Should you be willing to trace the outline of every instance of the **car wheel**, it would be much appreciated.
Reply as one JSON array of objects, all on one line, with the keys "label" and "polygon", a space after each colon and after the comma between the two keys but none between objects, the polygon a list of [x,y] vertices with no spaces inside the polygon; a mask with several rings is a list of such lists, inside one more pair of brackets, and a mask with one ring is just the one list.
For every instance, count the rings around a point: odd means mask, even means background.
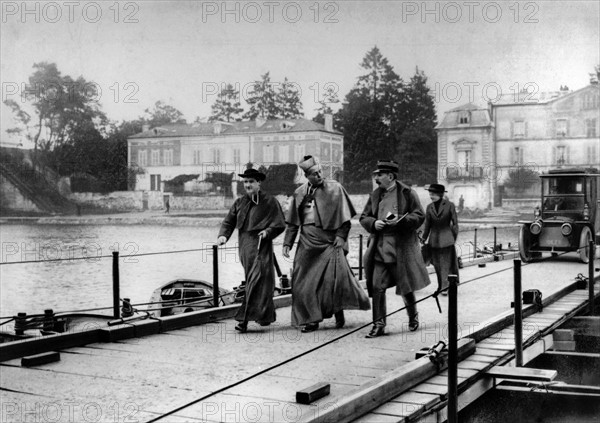
[{"label": "car wheel", "polygon": [[589,249],[589,242],[592,241],[592,235],[591,231],[588,227],[584,227],[581,232],[580,239],[579,248],[579,252],[580,260],[584,263],[588,263],[590,259],[591,254],[592,260],[595,252],[592,251],[590,255]]},{"label": "car wheel", "polygon": [[533,254],[529,251],[530,247],[530,235],[528,229],[524,226],[522,226],[519,233],[519,251],[522,262],[527,263],[531,262],[533,259]]}]

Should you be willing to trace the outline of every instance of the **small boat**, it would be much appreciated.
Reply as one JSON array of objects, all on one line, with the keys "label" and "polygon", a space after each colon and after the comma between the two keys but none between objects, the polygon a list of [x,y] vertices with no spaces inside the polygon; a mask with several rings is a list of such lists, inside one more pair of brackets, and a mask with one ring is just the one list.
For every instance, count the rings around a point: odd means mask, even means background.
[{"label": "small boat", "polygon": [[[156,289],[151,296],[150,303],[147,310],[152,316],[157,317],[167,316],[210,308],[214,306],[213,292],[213,288],[211,283],[202,280],[182,279],[178,279],[169,282]],[[235,302],[236,292],[228,290],[223,288],[219,288],[219,305],[228,305]]]}]

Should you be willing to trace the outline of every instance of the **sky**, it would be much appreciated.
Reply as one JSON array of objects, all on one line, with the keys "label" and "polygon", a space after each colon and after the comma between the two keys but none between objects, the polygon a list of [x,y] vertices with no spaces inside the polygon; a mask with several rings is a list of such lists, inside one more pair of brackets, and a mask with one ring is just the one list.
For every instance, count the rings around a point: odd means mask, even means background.
[{"label": "sky", "polygon": [[[408,80],[417,67],[425,72],[434,95],[438,119],[448,110],[468,102],[484,105],[500,93],[513,93],[524,87],[542,92],[556,90],[563,84],[576,90],[589,84],[589,74],[600,61],[600,2],[596,1],[459,1],[455,2],[417,1],[251,1],[237,2],[207,1],[37,2],[3,1],[0,45],[2,100],[22,101],[20,95],[37,62],[54,62],[63,75],[80,76],[102,90],[94,98],[112,121],[136,119],[160,100],[180,110],[188,121],[210,116],[210,107],[224,83],[238,84],[243,96],[247,88],[264,73],[270,72],[272,82],[281,82],[286,77],[301,90],[304,114],[309,118],[313,117],[324,89],[334,86],[341,101],[364,72],[360,65],[365,54],[376,45],[402,79]],[[9,108],[2,104],[2,138],[6,129],[14,126]]]}]

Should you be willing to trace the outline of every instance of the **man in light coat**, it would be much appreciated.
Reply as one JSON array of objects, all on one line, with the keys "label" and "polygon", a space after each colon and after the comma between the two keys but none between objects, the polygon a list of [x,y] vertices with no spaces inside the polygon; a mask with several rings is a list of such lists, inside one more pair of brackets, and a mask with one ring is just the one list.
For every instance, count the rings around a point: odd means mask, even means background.
[{"label": "man in light coat", "polygon": [[379,337],[385,334],[387,308],[386,303],[386,289],[396,287],[396,294],[402,296],[409,316],[409,328],[412,332],[418,329],[419,324],[416,300],[414,292],[430,285],[430,280],[421,253],[417,232],[424,220],[424,212],[417,195],[409,186],[397,180],[398,163],[388,160],[380,160],[377,164],[377,169],[373,172],[375,180],[379,187],[372,192],[360,218],[360,223],[370,234],[364,259],[368,290],[373,299],[373,317],[374,325],[367,338]]}]

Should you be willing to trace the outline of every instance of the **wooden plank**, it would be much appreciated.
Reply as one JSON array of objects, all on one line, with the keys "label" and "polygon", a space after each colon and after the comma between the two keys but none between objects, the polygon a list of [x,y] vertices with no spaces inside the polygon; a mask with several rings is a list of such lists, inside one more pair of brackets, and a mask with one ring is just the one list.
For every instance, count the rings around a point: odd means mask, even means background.
[{"label": "wooden plank", "polygon": [[513,379],[529,381],[544,381],[548,382],[554,380],[557,375],[557,371],[553,370],[540,369],[520,367],[495,366],[486,371],[486,375],[498,378],[507,379]]},{"label": "wooden plank", "polygon": [[553,333],[553,339],[555,342],[558,341],[573,341],[575,340],[574,336],[574,332],[573,330],[563,329],[556,329]]},{"label": "wooden plank", "polygon": [[469,359],[475,362],[479,362],[488,364],[496,361],[500,358],[496,356],[494,356],[477,354],[473,354]]},{"label": "wooden plank", "polygon": [[505,352],[501,352],[497,350],[484,347],[479,344],[478,343],[475,352],[473,356],[481,355],[497,357],[500,357],[506,354]]},{"label": "wooden plank", "polygon": [[553,346],[554,350],[561,351],[576,351],[576,342],[574,341],[558,341],[554,340]]},{"label": "wooden plank", "polygon": [[489,349],[493,349],[507,352],[514,349],[514,345],[499,344],[491,341],[483,341],[478,344],[479,345],[484,348]]},{"label": "wooden plank", "polygon": [[478,361],[472,359],[468,359],[462,361],[458,363],[458,369],[467,369],[480,371],[484,369],[485,369],[491,365],[491,363]]},{"label": "wooden plank", "polygon": [[[313,420],[316,423],[336,421],[350,421],[369,412],[375,404],[389,401],[420,381],[425,380],[438,372],[438,368],[426,357],[413,361],[373,381],[363,385],[342,396],[337,395],[337,401],[335,409],[323,413]],[[472,354],[475,348],[475,342],[467,338],[458,340],[458,356],[460,360]]]},{"label": "wooden plank", "polygon": [[422,383],[409,390],[412,392],[418,392],[438,395],[444,398],[447,394],[447,387],[445,386],[428,383]]},{"label": "wooden plank", "polygon": [[425,407],[423,405],[411,403],[393,402],[389,402],[374,409],[372,413],[376,414],[380,414],[389,415],[400,417],[404,417],[408,416],[424,411]]},{"label": "wooden plank", "polygon": [[[448,377],[446,376],[438,375],[431,378],[427,379],[427,383],[432,384],[444,386],[448,386]],[[467,378],[463,377],[457,377],[457,380],[459,385],[467,380]]]},{"label": "wooden plank", "polygon": [[434,404],[439,402],[439,396],[435,395],[428,394],[408,391],[391,400],[393,402],[412,403],[422,405],[428,410]]},{"label": "wooden plank", "polygon": [[[470,378],[474,377],[480,373],[476,370],[468,369],[464,369],[458,368],[457,373],[458,377],[467,379]],[[441,371],[440,375],[446,377],[448,376],[448,370],[446,370],[442,372]]]},{"label": "wooden plank", "polygon": [[406,419],[396,416],[384,415],[382,414],[368,413],[360,417],[352,422],[355,423],[402,423],[406,422]]}]

